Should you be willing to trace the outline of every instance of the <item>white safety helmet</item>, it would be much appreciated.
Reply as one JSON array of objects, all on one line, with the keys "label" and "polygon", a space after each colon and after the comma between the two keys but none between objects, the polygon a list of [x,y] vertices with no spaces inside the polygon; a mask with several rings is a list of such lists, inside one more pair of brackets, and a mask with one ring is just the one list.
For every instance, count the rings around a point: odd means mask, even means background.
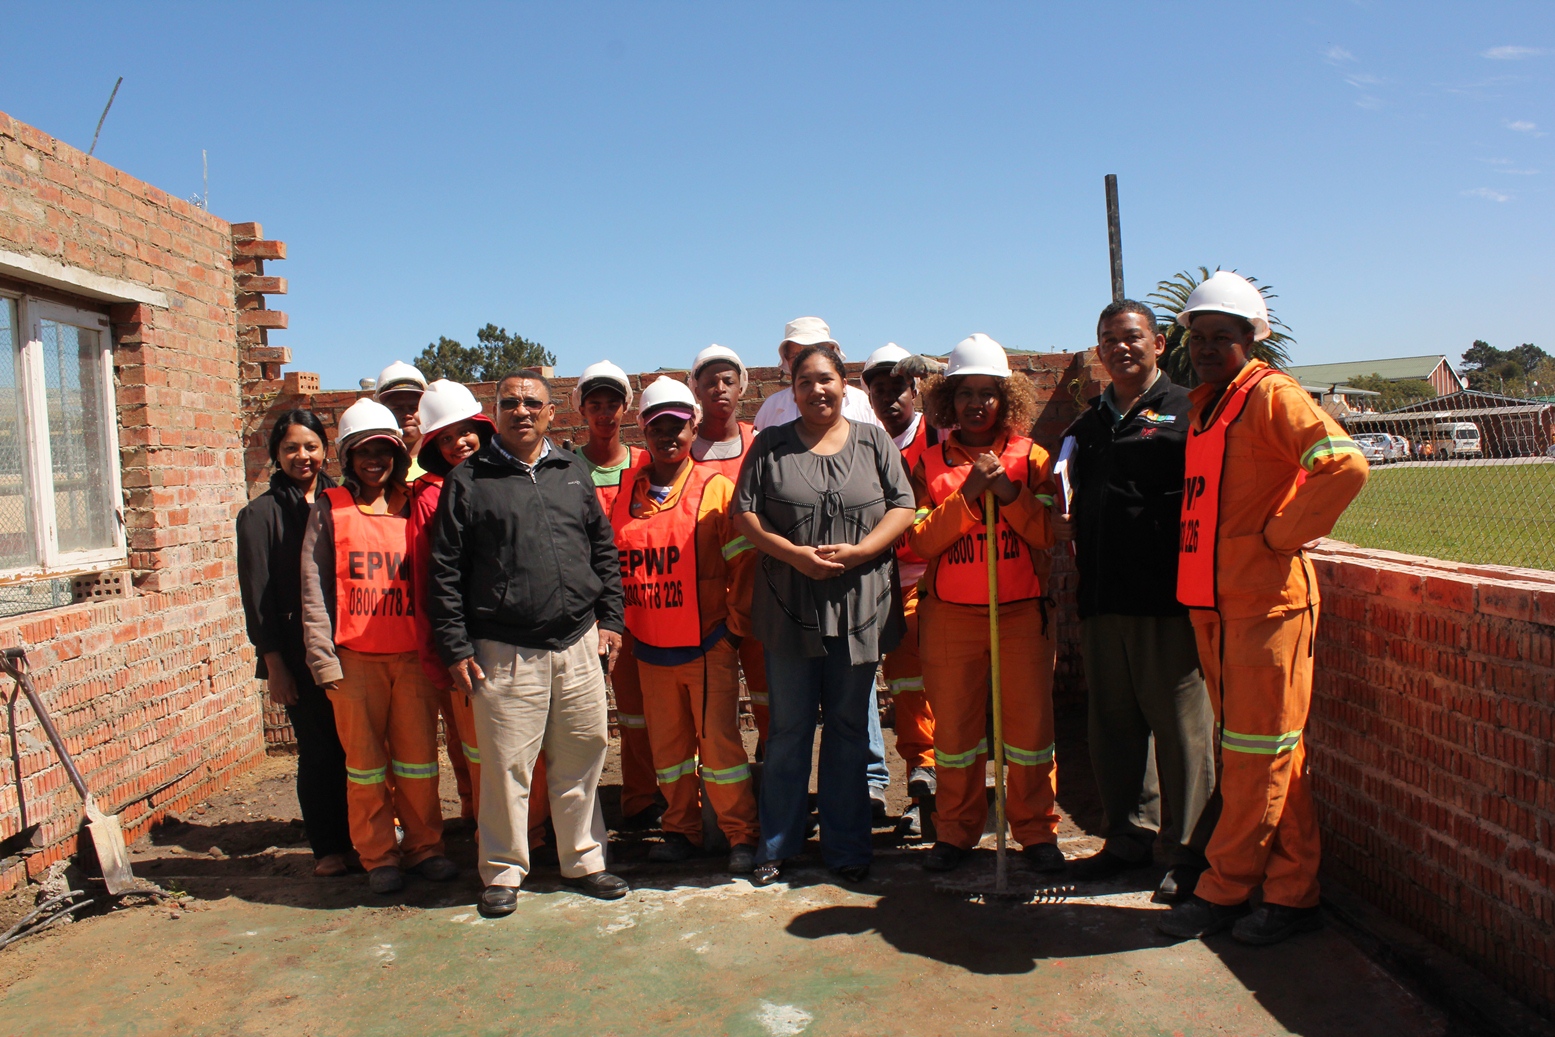
[{"label": "white safety helmet", "polygon": [[860,385],[867,389],[868,375],[872,373],[892,373],[897,363],[910,355],[908,351],[894,343],[888,343],[873,352],[866,358],[859,376]]},{"label": "white safety helmet", "polygon": [[746,391],[748,380],[748,372],[743,362],[736,352],[729,348],[713,343],[697,354],[690,369],[688,383],[694,383],[703,368],[714,362],[726,362],[734,365],[739,374],[739,389],[741,396]]},{"label": "white safety helmet", "polygon": [[488,425],[492,425],[471,390],[463,384],[445,379],[438,379],[429,384],[420,401],[418,411],[420,431],[422,435],[417,451],[418,455],[434,438],[438,431],[463,420],[479,419]]},{"label": "white safety helmet", "polygon": [[634,396],[630,381],[625,371],[607,359],[585,367],[573,389],[570,398],[573,409],[581,411],[583,399],[595,388],[609,386],[617,389],[622,395],[627,409],[631,408]]},{"label": "white safety helmet", "polygon": [[642,392],[637,420],[640,427],[646,428],[653,419],[665,414],[674,414],[694,422],[700,421],[700,408],[690,387],[680,380],[661,375]]},{"label": "white safety helmet", "polygon": [[1007,356],[1002,346],[986,334],[975,333],[957,344],[948,357],[945,377],[953,377],[960,375],[983,375],[1006,379],[1011,373]]},{"label": "white safety helmet", "polygon": [[391,440],[404,451],[404,443],[399,423],[392,411],[382,404],[363,397],[355,402],[340,415],[337,424],[337,453],[343,460],[349,451],[370,440],[381,438]]},{"label": "white safety helmet", "polygon": [[413,365],[397,360],[384,369],[378,376],[374,399],[381,399],[386,392],[395,391],[407,391],[424,392],[427,388],[427,381],[421,372]]},{"label": "white safety helmet", "polygon": [[1254,328],[1254,340],[1259,341],[1270,337],[1267,305],[1261,293],[1250,281],[1234,272],[1219,270],[1201,283],[1192,291],[1177,318],[1177,322],[1186,328],[1191,326],[1191,315],[1201,312],[1220,312],[1240,317],[1250,322]]}]

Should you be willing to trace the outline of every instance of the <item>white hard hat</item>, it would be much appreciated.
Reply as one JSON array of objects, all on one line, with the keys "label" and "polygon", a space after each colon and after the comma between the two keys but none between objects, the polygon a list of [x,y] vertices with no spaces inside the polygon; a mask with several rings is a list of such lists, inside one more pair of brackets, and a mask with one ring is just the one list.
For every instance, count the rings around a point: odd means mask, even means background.
[{"label": "white hard hat", "polygon": [[1260,291],[1245,278],[1233,272],[1220,270],[1198,285],[1189,296],[1176,321],[1185,327],[1191,327],[1191,315],[1200,312],[1220,312],[1244,318],[1254,326],[1254,341],[1266,339],[1270,334],[1267,305]]},{"label": "white hard hat", "polygon": [[418,414],[422,437],[418,445],[418,453],[433,440],[436,432],[460,421],[476,418],[490,424],[481,406],[469,388],[460,383],[445,379],[438,379],[429,384],[419,403]]},{"label": "white hard hat", "polygon": [[733,364],[738,371],[740,393],[743,394],[747,386],[748,376],[746,367],[736,352],[729,348],[713,343],[698,353],[694,360],[689,373],[689,381],[694,383],[702,369],[714,362],[725,362]]},{"label": "white hard hat", "polygon": [[1007,356],[1002,346],[986,334],[976,332],[956,345],[948,357],[945,377],[953,377],[959,375],[983,375],[1006,379],[1011,373]]},{"label": "white hard hat", "polygon": [[690,421],[697,421],[700,417],[700,408],[690,387],[680,380],[661,375],[642,392],[637,420],[640,427],[646,428],[651,420],[664,414],[676,414]]},{"label": "white hard hat", "polygon": [[424,392],[427,387],[426,379],[418,369],[410,364],[397,360],[384,369],[376,379],[375,399],[380,399],[387,392],[396,390]]},{"label": "white hard hat", "polygon": [[627,373],[607,359],[588,366],[584,369],[571,393],[571,402],[574,410],[581,410],[583,398],[593,389],[602,386],[610,386],[615,388],[624,396],[625,406],[628,410],[632,406],[634,395]]},{"label": "white hard hat", "polygon": [[867,388],[867,376],[880,370],[884,370],[888,373],[894,370],[897,363],[910,355],[908,351],[894,343],[888,343],[870,354],[866,359],[860,373],[860,384]]},{"label": "white hard hat", "polygon": [[348,451],[369,440],[380,438],[390,439],[404,449],[403,439],[398,420],[389,408],[371,399],[363,398],[358,400],[343,412],[337,422],[337,454],[343,458]]}]

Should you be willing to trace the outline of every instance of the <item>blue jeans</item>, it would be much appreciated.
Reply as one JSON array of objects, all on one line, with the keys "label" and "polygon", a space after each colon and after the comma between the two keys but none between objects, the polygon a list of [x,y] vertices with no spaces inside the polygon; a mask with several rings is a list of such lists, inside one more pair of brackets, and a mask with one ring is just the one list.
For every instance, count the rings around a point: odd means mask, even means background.
[{"label": "blue jeans", "polygon": [[851,664],[846,638],[825,638],[826,656],[814,658],[786,655],[767,649],[766,664],[770,697],[770,719],[760,798],[761,841],[756,862],[782,861],[803,851],[808,820],[808,790],[818,710],[825,711],[819,757],[818,803],[823,862],[832,868],[869,864],[872,858],[871,817],[867,772],[871,757],[869,717],[877,663]]},{"label": "blue jeans", "polygon": [[885,758],[885,750],[882,729],[880,722],[877,696],[878,692],[877,686],[871,685],[869,700],[868,734],[870,759],[867,769],[868,785],[878,788],[887,788],[890,783],[890,774]]}]

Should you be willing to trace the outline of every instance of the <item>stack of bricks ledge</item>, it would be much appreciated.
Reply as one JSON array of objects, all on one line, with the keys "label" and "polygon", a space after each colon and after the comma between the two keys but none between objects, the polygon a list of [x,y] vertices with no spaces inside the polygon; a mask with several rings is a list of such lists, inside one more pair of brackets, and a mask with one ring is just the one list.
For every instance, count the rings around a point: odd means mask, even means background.
[{"label": "stack of bricks ledge", "polygon": [[[230,228],[226,222],[0,113],[0,249],[151,288],[166,295],[168,307],[113,305],[6,279],[7,288],[108,312],[112,323],[122,477],[133,595],[0,620],[0,645],[26,647],[39,691],[103,809],[122,813],[128,836],[135,839],[163,814],[204,800],[262,757],[261,717],[237,587],[232,521],[245,496],[239,435],[241,412]],[[28,708],[18,707],[21,775],[30,821],[42,823],[43,852],[0,868],[0,891],[77,850],[82,805]],[[18,806],[11,760],[0,760],[0,814],[7,834],[15,830]]]},{"label": "stack of bricks ledge", "polygon": [[[278,414],[299,406],[316,412],[328,430],[332,444],[339,415],[356,400],[372,394],[356,390],[316,392],[317,375],[288,372],[284,376],[272,371],[269,379],[256,383],[263,391],[251,397],[245,423],[245,452],[249,494],[256,495],[267,487],[271,467],[267,452],[268,436]],[[1107,382],[1092,353],[1071,354],[1018,354],[1011,357],[1012,366],[1031,378],[1042,406],[1033,434],[1044,445],[1054,450],[1066,426],[1079,414],[1079,401],[1095,395]],[[1067,553],[1056,554],[1052,593],[1060,605],[1057,613],[1059,649],[1057,668],[1059,690],[1071,698],[1083,698],[1083,679],[1078,651],[1079,630],[1073,607],[1077,576]],[[576,378],[551,377],[557,412],[550,431],[555,441],[581,443],[587,439],[585,423],[569,401]],[[749,383],[739,411],[741,420],[752,420],[764,400],[787,387],[777,367],[750,368]],[[284,712],[267,704],[265,716],[266,741],[273,747],[284,747],[292,741]],[[495,383],[480,383],[470,386],[489,416],[495,417]],[[637,393],[663,373],[684,378],[685,371],[658,371],[629,376]],[[640,446],[643,439],[631,416],[622,427],[624,440]],[[847,365],[855,384],[861,364]],[[331,473],[339,476],[338,465],[331,449]]]},{"label": "stack of bricks ledge", "polygon": [[1325,866],[1340,879],[1391,914],[1474,963],[1520,997],[1549,1015],[1555,1001],[1555,572],[1449,563],[1328,542],[1313,556],[1324,595],[1316,645],[1314,703],[1307,735],[1323,829]]}]

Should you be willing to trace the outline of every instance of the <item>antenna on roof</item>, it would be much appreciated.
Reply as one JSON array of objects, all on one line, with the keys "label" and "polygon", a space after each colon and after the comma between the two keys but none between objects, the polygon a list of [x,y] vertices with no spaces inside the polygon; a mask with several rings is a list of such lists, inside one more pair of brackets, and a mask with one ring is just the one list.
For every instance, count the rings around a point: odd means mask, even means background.
[{"label": "antenna on roof", "polygon": [[87,156],[93,155],[104,122],[114,100],[118,90],[123,81],[123,77],[119,76],[112,91],[94,132],[93,140]]}]

